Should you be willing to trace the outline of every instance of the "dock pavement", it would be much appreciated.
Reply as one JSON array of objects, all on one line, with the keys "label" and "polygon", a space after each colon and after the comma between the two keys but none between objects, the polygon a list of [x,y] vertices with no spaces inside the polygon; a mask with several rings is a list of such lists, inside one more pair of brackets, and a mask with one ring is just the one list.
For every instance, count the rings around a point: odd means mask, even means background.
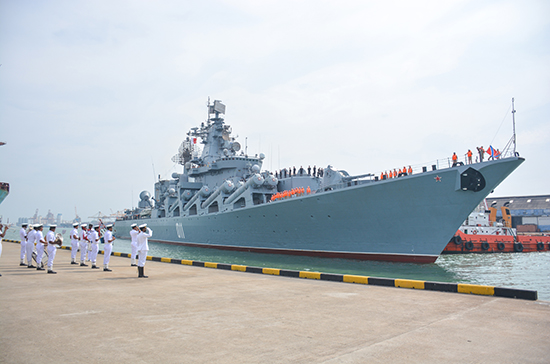
[{"label": "dock pavement", "polygon": [[[145,271],[149,278],[137,279],[137,271],[128,258],[111,256],[110,273],[70,264],[70,250],[58,250],[54,265],[55,275],[19,266],[19,244],[4,241],[0,264],[0,363],[331,363],[549,363],[550,357],[550,302],[377,286],[276,276],[147,261]],[[104,256],[98,255],[99,264]]]}]

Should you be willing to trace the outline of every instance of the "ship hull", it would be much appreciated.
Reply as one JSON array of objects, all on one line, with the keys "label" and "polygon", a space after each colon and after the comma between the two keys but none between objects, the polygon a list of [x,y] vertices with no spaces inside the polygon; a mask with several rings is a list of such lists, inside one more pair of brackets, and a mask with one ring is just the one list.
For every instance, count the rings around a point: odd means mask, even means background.
[{"label": "ship hull", "polygon": [[[434,262],[467,216],[495,187],[523,162],[522,158],[515,157],[500,160],[428,172],[297,197],[230,211],[185,217],[157,218],[116,221],[115,234],[119,237],[128,237],[131,223],[146,223],[153,231],[152,241],[203,247],[244,251],[370,260],[424,263]],[[461,190],[460,174],[470,167],[477,169],[484,177],[487,185],[480,191]]]}]

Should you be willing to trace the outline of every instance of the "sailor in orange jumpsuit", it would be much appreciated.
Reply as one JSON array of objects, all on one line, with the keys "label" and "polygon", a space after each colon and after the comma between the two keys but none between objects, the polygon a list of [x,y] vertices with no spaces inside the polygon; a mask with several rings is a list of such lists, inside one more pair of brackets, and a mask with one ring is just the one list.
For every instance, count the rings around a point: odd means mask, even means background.
[{"label": "sailor in orange jumpsuit", "polygon": [[472,164],[472,153],[470,149],[469,149],[467,153],[468,160],[468,164]]},{"label": "sailor in orange jumpsuit", "polygon": [[456,152],[453,152],[453,156],[452,157],[453,165],[451,166],[455,167],[457,164],[458,156],[457,158]]}]

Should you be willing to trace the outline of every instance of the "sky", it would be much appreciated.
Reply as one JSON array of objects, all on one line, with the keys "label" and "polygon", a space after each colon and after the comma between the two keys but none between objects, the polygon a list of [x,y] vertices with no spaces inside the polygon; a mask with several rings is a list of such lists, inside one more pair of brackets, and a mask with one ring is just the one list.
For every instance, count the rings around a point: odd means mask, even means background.
[{"label": "sky", "polygon": [[108,214],[136,206],[142,190],[152,191],[158,174],[164,179],[183,169],[170,160],[190,129],[205,121],[207,98],[221,100],[226,106],[225,120],[249,154],[265,153],[264,169],[273,170],[293,166],[331,166],[358,175],[411,165],[416,168],[449,158],[454,151],[461,156],[479,146],[503,149],[512,136],[511,98],[515,98],[517,150],[527,160],[493,192],[492,197],[549,194],[550,116],[550,1],[258,1],[244,0],[212,1],[75,0],[65,1],[0,0],[0,141],[8,143],[0,148],[0,181],[10,182],[11,192],[0,206],[0,215],[14,223],[20,217],[61,213],[64,220],[73,220],[76,212],[86,222],[99,213]]}]

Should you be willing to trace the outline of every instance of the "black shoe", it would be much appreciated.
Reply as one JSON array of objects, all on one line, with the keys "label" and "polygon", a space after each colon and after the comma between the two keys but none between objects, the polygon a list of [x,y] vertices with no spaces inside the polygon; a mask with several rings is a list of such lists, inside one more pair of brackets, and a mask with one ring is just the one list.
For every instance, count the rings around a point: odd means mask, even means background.
[{"label": "black shoe", "polygon": [[75,261],[72,261],[71,264],[79,264]]},{"label": "black shoe", "polygon": [[90,268],[95,269],[101,269],[95,265],[91,265],[93,266]]},{"label": "black shoe", "polygon": [[82,263],[81,261],[80,266],[86,266],[87,268],[88,265],[84,263]]},{"label": "black shoe", "polygon": [[56,274],[58,273],[52,270],[48,270],[48,272],[46,273],[51,274]]},{"label": "black shoe", "polygon": [[20,266],[26,266],[28,265],[24,263],[20,263]]},{"label": "black shoe", "polygon": [[111,272],[112,270],[108,268],[104,268],[103,271],[106,271]]},{"label": "black shoe", "polygon": [[36,266],[32,265],[28,265],[27,268],[36,268]]},{"label": "black shoe", "polygon": [[45,270],[45,269],[41,267],[37,267],[36,270]]},{"label": "black shoe", "polygon": [[131,266],[137,266],[137,264],[131,264]]}]

